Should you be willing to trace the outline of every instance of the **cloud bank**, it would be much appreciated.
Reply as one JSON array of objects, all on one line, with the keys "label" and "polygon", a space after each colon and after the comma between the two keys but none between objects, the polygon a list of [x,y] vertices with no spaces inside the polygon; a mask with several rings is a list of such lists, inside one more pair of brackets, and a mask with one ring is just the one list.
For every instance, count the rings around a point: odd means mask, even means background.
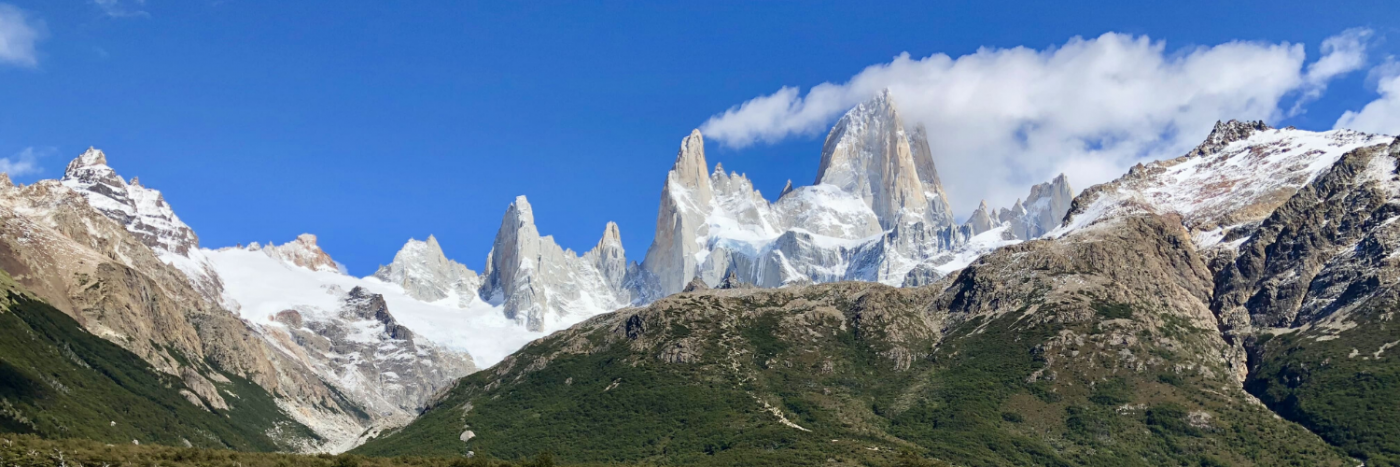
[{"label": "cloud bank", "polygon": [[24,11],[9,4],[0,3],[0,65],[11,65],[30,68],[37,66],[37,61],[35,45],[42,37],[45,31],[45,24],[40,20],[30,18]]},{"label": "cloud bank", "polygon": [[1381,97],[1368,104],[1359,111],[1347,111],[1339,118],[1334,127],[1352,129],[1360,131],[1393,135],[1400,135],[1400,64],[1392,60],[1372,70],[1372,76],[1376,78],[1376,88]]},{"label": "cloud bank", "polygon": [[[1029,186],[1065,172],[1077,189],[1113,179],[1141,160],[1180,156],[1203,140],[1216,120],[1242,119],[1275,121],[1301,110],[1301,105],[1321,95],[1331,79],[1364,66],[1370,30],[1353,28],[1321,43],[1322,57],[1308,64],[1303,44],[1241,42],[1169,51],[1165,43],[1140,36],[1110,33],[1092,39],[1074,38],[1061,46],[1038,50],[1022,47],[1007,49],[984,48],[956,59],[941,53],[918,59],[902,53],[890,62],[869,66],[842,84],[822,83],[802,94],[797,87],[784,87],[769,95],[757,97],[713,116],[700,127],[708,138],[734,148],[781,141],[791,137],[820,135],[846,110],[889,87],[907,124],[926,124],[936,163],[957,213],[965,216],[984,198],[993,206],[1006,206],[1027,193]],[[1287,100],[1293,104],[1288,111],[1280,107]]]},{"label": "cloud bank", "polygon": [[138,17],[149,17],[148,13],[141,9],[145,4],[145,0],[133,0],[129,2],[121,0],[93,0],[93,3],[101,9],[107,16],[115,18]]},{"label": "cloud bank", "polygon": [[13,177],[23,176],[39,172],[40,168],[37,159],[44,154],[33,147],[29,147],[12,156],[0,158],[0,172]]}]

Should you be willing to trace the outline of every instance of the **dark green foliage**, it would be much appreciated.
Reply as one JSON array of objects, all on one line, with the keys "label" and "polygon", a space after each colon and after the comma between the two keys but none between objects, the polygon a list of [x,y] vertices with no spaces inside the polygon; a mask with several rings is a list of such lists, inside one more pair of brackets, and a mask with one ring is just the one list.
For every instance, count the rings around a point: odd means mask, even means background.
[{"label": "dark green foliage", "polygon": [[127,443],[105,444],[97,441],[72,439],[58,440],[45,439],[30,435],[0,434],[0,465],[29,467],[66,465],[100,466],[105,465],[183,467],[459,467],[551,467],[558,465],[547,455],[516,463],[493,460],[478,456],[470,459],[462,457],[430,457],[412,456],[393,458],[382,458],[353,455],[305,455],[273,453],[240,452],[225,450],[173,447],[143,444],[138,446]]},{"label": "dark green foliage", "polygon": [[1114,378],[1106,381],[1097,382],[1094,386],[1090,397],[1090,401],[1100,405],[1115,406],[1127,403],[1133,401],[1134,393],[1124,378]]},{"label": "dark green foliage", "polygon": [[[667,338],[644,350],[623,339],[587,353],[557,353],[566,339],[549,338],[518,352],[507,370],[492,369],[466,377],[447,397],[409,426],[372,441],[354,452],[369,455],[455,455],[470,449],[496,458],[522,460],[548,450],[565,462],[642,462],[669,465],[817,465],[832,459],[854,465],[1007,465],[1282,465],[1340,465],[1341,457],[1314,436],[1220,390],[1223,381],[1155,372],[1112,371],[1075,362],[1055,368],[1058,378],[1033,380],[1026,377],[1049,366],[1040,344],[1067,331],[1087,336],[1102,323],[1021,322],[1019,314],[970,319],[948,329],[935,349],[927,342],[905,342],[906,347],[934,349],[897,369],[882,329],[864,320],[893,318],[846,313],[846,320],[790,327],[782,309],[714,315],[714,322],[693,318],[663,328],[705,342],[702,361],[684,364],[663,362],[655,357],[672,343]],[[1209,430],[1191,426],[1189,415],[1197,409],[1210,414],[1215,422]],[[781,425],[759,402],[766,402],[809,432]],[[608,328],[573,338],[602,344]],[[457,436],[467,428],[477,436],[465,444]],[[722,321],[730,334],[716,335]],[[677,316],[698,316],[681,307]]]},{"label": "dark green foliage", "polygon": [[1091,305],[1099,317],[1103,319],[1133,319],[1133,310],[1130,304],[1096,301]]},{"label": "dark green foliage", "polygon": [[1192,436],[1201,436],[1201,430],[1190,425],[1187,420],[1188,412],[1183,406],[1173,403],[1166,403],[1154,407],[1148,410],[1146,416],[1146,421],[1149,426],[1167,433]]},{"label": "dark green foliage", "polygon": [[1334,340],[1316,340],[1319,334],[1307,332],[1285,334],[1256,341],[1256,362],[1245,387],[1283,417],[1298,422],[1323,438],[1372,466],[1400,465],[1400,347],[1390,348],[1376,359],[1376,352],[1386,344],[1400,341],[1400,324],[1375,318],[1397,309],[1392,305],[1359,312],[1356,319],[1376,319],[1343,332],[1342,337]]},{"label": "dark green foliage", "polygon": [[753,324],[743,328],[742,334],[755,348],[754,357],[760,364],[787,349],[787,344],[780,340],[776,334],[777,327],[780,316],[776,314],[765,314],[754,320]]},{"label": "dark green foliage", "polygon": [[228,399],[235,408],[226,414],[215,414],[194,405],[178,393],[184,384],[177,378],[156,372],[137,356],[105,340],[87,333],[71,318],[43,303],[12,292],[1,303],[9,302],[0,316],[0,432],[29,433],[55,438],[84,438],[131,445],[132,440],[178,446],[187,441],[196,446],[256,451],[278,450],[284,447],[264,433],[275,423],[281,422],[290,433],[307,434],[306,428],[291,422],[273,404],[270,396],[253,384],[235,378],[231,388],[242,397]]}]

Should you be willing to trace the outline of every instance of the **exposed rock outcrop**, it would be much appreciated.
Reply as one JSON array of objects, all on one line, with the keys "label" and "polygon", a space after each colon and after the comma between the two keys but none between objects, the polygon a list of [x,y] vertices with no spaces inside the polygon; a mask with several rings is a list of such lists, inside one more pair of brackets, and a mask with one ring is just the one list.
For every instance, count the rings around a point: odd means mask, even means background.
[{"label": "exposed rock outcrop", "polygon": [[429,235],[426,241],[411,239],[399,250],[391,264],[380,267],[374,275],[377,279],[402,286],[406,294],[423,301],[432,302],[454,297],[459,306],[465,306],[476,299],[477,290],[481,285],[481,280],[477,273],[458,263],[447,258],[434,235]]},{"label": "exposed rock outcrop", "polygon": [[316,271],[323,271],[343,273],[343,268],[318,246],[316,235],[305,233],[298,236],[294,241],[279,245],[274,245],[270,242],[266,245],[260,245],[255,242],[246,247],[250,250],[260,250],[269,256],[297,266]]},{"label": "exposed rock outcrop", "polygon": [[534,331],[543,330],[556,325],[563,319],[577,319],[620,307],[630,302],[630,295],[620,287],[625,281],[624,253],[616,226],[610,224],[596,247],[581,257],[557,245],[552,237],[540,235],[534,223],[533,211],[526,197],[520,195],[508,208],[496,237],[483,274],[480,295],[493,303],[501,303],[506,316]]},{"label": "exposed rock outcrop", "polygon": [[[354,403],[343,398],[297,359],[265,340],[257,331],[220,305],[220,282],[197,247],[197,240],[155,190],[124,182],[109,166],[102,151],[90,150],[71,163],[63,181],[45,180],[26,186],[0,189],[0,265],[20,283],[47,302],[78,320],[87,330],[140,356],[159,371],[181,378],[209,408],[228,408],[227,399],[204,383],[224,379],[220,372],[250,380],[286,405],[285,415],[309,426],[330,421],[352,431],[361,429]],[[287,439],[289,449],[317,449],[313,441]]]},{"label": "exposed rock outcrop", "polygon": [[476,370],[470,358],[457,352],[445,351],[417,336],[393,317],[383,297],[357,286],[348,292],[327,291],[338,294],[341,305],[338,310],[319,310],[306,308],[279,313],[278,320],[282,327],[267,330],[277,342],[305,354],[317,371],[353,400],[360,401],[364,409],[376,415],[377,424],[405,424],[436,392],[456,379]]}]

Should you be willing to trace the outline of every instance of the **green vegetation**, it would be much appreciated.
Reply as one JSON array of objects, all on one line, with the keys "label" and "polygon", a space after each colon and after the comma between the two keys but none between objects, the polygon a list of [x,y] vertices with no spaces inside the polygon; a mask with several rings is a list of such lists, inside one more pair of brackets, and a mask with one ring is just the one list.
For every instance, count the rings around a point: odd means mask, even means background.
[{"label": "green vegetation", "polygon": [[1283,417],[1297,422],[1370,466],[1400,466],[1400,346],[1400,325],[1388,318],[1400,309],[1400,303],[1360,310],[1352,317],[1364,324],[1341,332],[1341,338],[1327,339],[1325,330],[1291,333],[1258,340],[1255,345],[1257,362],[1245,387]]},{"label": "green vegetation", "polygon": [[5,295],[0,304],[0,432],[33,434],[49,438],[82,438],[129,445],[135,440],[145,444],[185,445],[253,451],[285,450],[286,444],[266,434],[275,425],[289,435],[305,437],[311,432],[282,414],[265,391],[249,382],[230,376],[232,383],[221,385],[239,397],[225,397],[233,407],[226,413],[217,413],[193,404],[179,393],[185,387],[178,378],[155,371],[137,356],[105,340],[87,333],[75,320],[44,303],[19,293],[9,277],[0,275]]},{"label": "green vegetation", "polygon": [[1115,303],[1095,301],[1092,305],[1098,316],[1103,319],[1133,319],[1133,310],[1131,305],[1123,303]]},{"label": "green vegetation", "polygon": [[552,467],[556,464],[551,456],[543,455],[517,464],[480,458],[442,458],[410,456],[389,459],[351,455],[305,455],[274,453],[255,453],[213,449],[183,448],[156,445],[108,444],[90,440],[50,440],[31,435],[2,434],[0,438],[0,465],[30,467],[46,466],[111,465],[182,467],[379,467]]},{"label": "green vegetation", "polygon": [[[1051,363],[1041,345],[1061,333],[1102,334],[1124,325],[1061,320],[1021,321],[1017,312],[989,319],[977,317],[950,328],[938,343],[889,334],[910,331],[906,320],[923,310],[922,304],[833,302],[846,316],[815,321],[807,311],[743,298],[720,302],[694,302],[665,311],[670,324],[654,328],[703,342],[699,362],[670,364],[656,357],[681,337],[648,335],[651,340],[635,341],[612,337],[608,326],[553,337],[529,346],[502,367],[467,376],[448,396],[411,425],[371,441],[354,452],[366,455],[459,455],[468,449],[502,459],[524,459],[546,450],[569,462],[637,462],[676,465],[1205,465],[1344,465],[1341,454],[1298,426],[1277,420],[1269,411],[1243,401],[1243,393],[1221,393],[1226,380],[1172,372],[1167,362],[1150,371],[1122,370],[1086,361],[1108,362],[1118,350],[1083,354],[1080,361]],[[1095,305],[1096,315],[1133,317],[1130,305]],[[1133,333],[1147,342],[1163,334],[1189,335],[1176,329],[1153,328]],[[900,365],[896,349],[934,349]],[[1177,358],[1174,351],[1133,348],[1144,356]],[[1031,379],[1027,376],[1048,368],[1058,372],[1058,378]],[[785,426],[766,407],[773,407],[802,429]],[[457,437],[468,428],[477,436],[466,443]],[[563,352],[585,341],[598,348]]]}]

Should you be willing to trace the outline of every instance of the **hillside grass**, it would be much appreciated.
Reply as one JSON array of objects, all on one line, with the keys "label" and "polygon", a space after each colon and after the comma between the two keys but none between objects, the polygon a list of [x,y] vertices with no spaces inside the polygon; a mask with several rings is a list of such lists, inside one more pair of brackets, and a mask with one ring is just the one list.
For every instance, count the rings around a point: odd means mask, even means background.
[{"label": "hillside grass", "polygon": [[[1227,381],[1166,370],[1122,371],[1086,362],[1110,362],[1112,354],[1090,354],[1071,366],[1057,366],[1059,378],[1032,382],[1026,377],[1049,364],[1037,346],[1063,330],[1089,335],[1126,325],[1151,313],[1123,303],[1095,303],[1093,322],[1027,324],[1014,312],[988,321],[979,317],[952,327],[933,352],[900,369],[894,364],[887,340],[850,323],[826,323],[814,329],[784,329],[782,311],[760,311],[773,304],[759,303],[708,322],[697,318],[668,328],[705,337],[704,360],[688,364],[664,363],[654,357],[667,343],[638,352],[623,340],[590,354],[561,353],[539,370],[521,371],[538,357],[551,356],[565,344],[561,338],[526,347],[509,370],[488,370],[466,377],[447,397],[409,426],[366,443],[354,453],[378,456],[415,454],[453,455],[469,449],[503,459],[524,459],[544,451],[570,462],[637,462],[676,465],[1048,465],[1052,466],[1187,465],[1344,465],[1344,455],[1296,425],[1279,421],[1265,409],[1243,401],[1242,391],[1229,392]],[[1199,332],[1173,324],[1138,333],[1143,340],[1168,335],[1199,339]],[[768,402],[805,431],[782,425],[761,403]],[[740,350],[736,362],[721,361],[731,338]],[[1186,359],[1167,349],[1151,348],[1158,358]],[[725,319],[737,330],[728,334],[716,331]],[[467,428],[477,436],[465,444],[457,437]],[[1200,412],[1211,416],[1209,423],[1191,422]]]},{"label": "hillside grass", "polygon": [[0,298],[0,420],[0,432],[32,434],[49,438],[83,438],[112,443],[148,443],[257,451],[285,450],[289,445],[268,435],[268,428],[282,426],[287,434],[304,438],[311,432],[281,413],[268,393],[250,382],[230,375],[231,383],[220,385],[240,397],[226,397],[233,407],[225,413],[216,413],[191,403],[178,392],[185,386],[177,377],[157,372],[134,354],[110,342],[87,333],[74,319],[42,302],[18,292],[6,275],[5,297]]},{"label": "hillside grass", "polygon": [[1400,344],[1400,325],[1385,317],[1400,311],[1400,304],[1388,303],[1374,309],[1361,311],[1355,318],[1365,323],[1342,332],[1342,338],[1327,340],[1325,332],[1316,331],[1288,333],[1276,336],[1263,336],[1255,345],[1257,360],[1245,387],[1281,416],[1298,423],[1370,466],[1400,466]]},{"label": "hillside grass", "polygon": [[504,462],[477,457],[471,458],[458,457],[450,458],[411,456],[394,458],[382,458],[351,455],[306,455],[279,453],[244,452],[216,449],[184,448],[155,445],[110,444],[84,439],[46,439],[31,435],[0,434],[0,465],[8,467],[73,466],[151,466],[174,467],[433,467],[552,467],[558,464],[547,454],[522,462]]}]

